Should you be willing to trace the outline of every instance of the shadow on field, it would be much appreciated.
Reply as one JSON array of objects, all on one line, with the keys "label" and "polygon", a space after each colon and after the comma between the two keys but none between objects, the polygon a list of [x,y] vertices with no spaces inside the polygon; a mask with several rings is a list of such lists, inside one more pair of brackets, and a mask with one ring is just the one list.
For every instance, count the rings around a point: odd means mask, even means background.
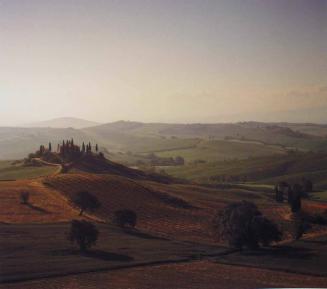
[{"label": "shadow on field", "polygon": [[46,210],[42,208],[29,203],[25,205],[32,209],[44,214],[49,214],[49,211]]},{"label": "shadow on field", "polygon": [[263,248],[262,248],[256,251],[245,251],[241,252],[241,255],[246,256],[251,256],[270,257],[274,257],[290,259],[309,259],[313,257],[315,255],[311,249],[305,248],[297,248],[289,246],[281,246],[283,247]]},{"label": "shadow on field", "polygon": [[127,255],[119,254],[105,251],[101,250],[92,250],[84,252],[77,250],[65,249],[67,250],[60,250],[52,251],[52,255],[57,256],[66,256],[73,255],[86,257],[93,258],[105,261],[114,261],[127,262],[132,261],[135,259],[134,258]]},{"label": "shadow on field", "polygon": [[161,237],[155,236],[142,232],[135,230],[124,230],[124,233],[137,237],[145,239],[163,240],[164,240],[168,241],[169,239]]},{"label": "shadow on field", "polygon": [[90,251],[82,253],[81,254],[82,256],[94,258],[106,261],[118,261],[127,262],[132,261],[135,259],[127,255],[120,254],[108,252],[100,250],[93,250],[95,251]]}]

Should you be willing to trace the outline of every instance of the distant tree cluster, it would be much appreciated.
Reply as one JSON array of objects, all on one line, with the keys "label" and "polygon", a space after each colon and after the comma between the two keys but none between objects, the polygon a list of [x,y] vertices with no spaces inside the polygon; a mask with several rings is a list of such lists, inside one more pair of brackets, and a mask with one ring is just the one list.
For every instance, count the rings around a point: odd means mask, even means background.
[{"label": "distant tree cluster", "polygon": [[217,175],[215,176],[211,176],[210,179],[212,181],[222,183],[245,183],[247,180],[247,176],[231,175]]},{"label": "distant tree cluster", "polygon": [[148,158],[150,163],[153,166],[177,166],[184,165],[185,163],[184,157],[178,156],[174,158],[172,157],[160,157],[153,153],[146,155],[147,160]]},{"label": "distant tree cluster", "polygon": [[307,197],[308,193],[312,192],[313,190],[313,183],[310,179],[303,178],[301,184],[297,183],[296,183],[292,185],[284,181],[283,181],[279,183],[275,186],[275,196],[276,202],[283,203],[285,198],[287,198],[287,201],[290,205],[293,213],[295,213],[301,210],[301,198],[306,197]]},{"label": "distant tree cluster", "polygon": [[313,223],[317,221],[322,222],[320,221],[324,219],[320,216],[311,217],[305,216],[304,212],[302,212],[302,198],[307,197],[309,193],[313,191],[313,183],[310,179],[303,178],[300,183],[296,183],[292,185],[284,181],[278,183],[275,187],[275,201],[282,204],[286,198],[293,214],[293,235],[294,239],[300,239],[305,232],[311,227],[309,223]]}]

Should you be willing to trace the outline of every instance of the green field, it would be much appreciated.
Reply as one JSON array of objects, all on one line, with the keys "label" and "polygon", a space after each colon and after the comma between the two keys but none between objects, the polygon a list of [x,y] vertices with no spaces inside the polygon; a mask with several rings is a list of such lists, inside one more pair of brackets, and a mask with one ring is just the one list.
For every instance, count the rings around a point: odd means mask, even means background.
[{"label": "green field", "polygon": [[0,180],[13,180],[22,179],[33,178],[48,175],[54,173],[57,169],[57,167],[53,166],[41,166],[37,167],[29,166],[24,166],[20,163],[19,162],[7,161],[0,161]]}]

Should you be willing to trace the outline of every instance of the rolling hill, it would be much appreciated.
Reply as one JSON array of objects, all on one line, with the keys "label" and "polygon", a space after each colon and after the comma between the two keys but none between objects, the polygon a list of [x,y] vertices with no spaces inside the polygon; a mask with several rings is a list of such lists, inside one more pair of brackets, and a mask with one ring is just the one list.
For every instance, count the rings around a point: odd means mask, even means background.
[{"label": "rolling hill", "polygon": [[[152,123],[146,123],[123,121],[111,123],[85,129],[84,131],[95,137],[107,142],[107,145],[112,145],[124,150],[135,151],[139,143],[145,144],[150,142],[152,151],[159,150],[158,143],[162,146],[166,143],[179,142],[175,139],[211,139],[224,140],[256,141],[265,144],[269,144],[306,150],[322,150],[326,149],[327,139],[325,134],[326,130],[326,126],[322,125],[315,125],[315,134],[309,134],[309,129],[304,130],[305,125],[257,123],[256,122],[234,123],[200,124],[174,124]],[[151,148],[148,147],[142,150],[148,150]]]},{"label": "rolling hill", "polygon": [[[16,159],[24,157],[31,151],[35,151],[40,144],[45,144],[50,141],[54,144],[68,138],[73,138],[77,143],[86,142],[98,143],[102,150],[115,154],[131,152],[135,154],[144,154],[158,152],[170,155],[169,151],[183,150],[196,147],[200,142],[215,141],[205,146],[214,153],[220,150],[219,141],[228,141],[231,147],[235,146],[235,152],[221,150],[221,154],[226,154],[225,159],[238,158],[238,147],[235,142],[245,144],[242,158],[250,155],[249,146],[253,145],[252,152],[261,150],[256,145],[266,146],[262,150],[274,154],[277,150],[296,149],[306,151],[323,151],[327,149],[326,126],[317,124],[261,123],[254,122],[240,123],[194,124],[181,124],[147,123],[122,121],[100,125],[73,119],[59,119],[56,125],[56,121],[44,122],[41,127],[0,127],[0,159]],[[89,127],[80,129],[70,128],[54,128],[48,126],[74,126],[72,122],[79,123],[76,127]],[[131,159],[125,156],[126,163],[131,163]]]}]

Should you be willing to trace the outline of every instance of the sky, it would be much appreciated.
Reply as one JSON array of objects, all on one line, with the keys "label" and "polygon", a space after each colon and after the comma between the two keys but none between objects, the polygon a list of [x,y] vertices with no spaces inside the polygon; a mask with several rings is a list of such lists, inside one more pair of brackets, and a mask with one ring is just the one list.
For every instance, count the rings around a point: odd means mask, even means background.
[{"label": "sky", "polygon": [[0,126],[15,125],[60,117],[77,117],[100,122],[127,120],[150,122],[229,122],[255,120],[260,121],[327,122],[327,0],[224,0],[220,1],[194,0],[120,0],[114,1],[106,0],[0,0]]}]

